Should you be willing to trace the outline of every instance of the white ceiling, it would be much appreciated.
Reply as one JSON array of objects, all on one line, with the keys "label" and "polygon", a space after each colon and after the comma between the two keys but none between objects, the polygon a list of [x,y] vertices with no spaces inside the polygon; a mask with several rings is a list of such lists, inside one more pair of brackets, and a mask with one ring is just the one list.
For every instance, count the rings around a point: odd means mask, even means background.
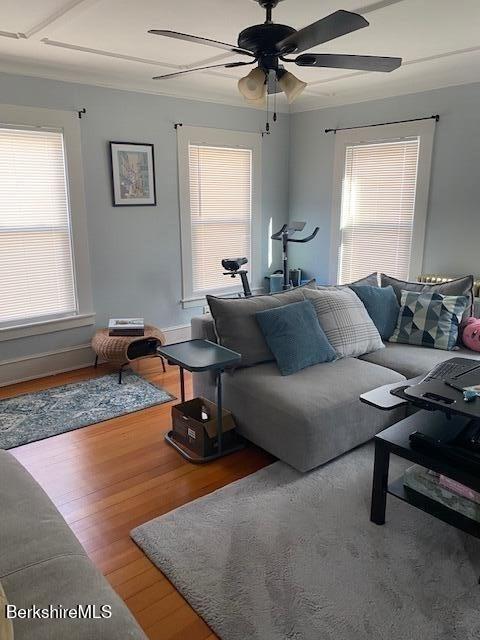
[{"label": "white ceiling", "polygon": [[[194,73],[170,80],[154,81],[151,77],[179,69],[236,60],[240,57],[217,49],[146,34],[148,29],[167,29],[180,31],[235,44],[239,30],[264,21],[264,12],[254,0],[40,0],[2,0],[0,4],[0,70],[9,72],[234,104],[244,104],[236,88],[236,80],[246,73],[243,68]],[[283,0],[274,11],[274,21],[300,28],[340,8],[363,13],[371,26],[313,49],[318,52],[399,56],[404,59],[404,66],[390,74],[303,68],[287,65],[298,77],[308,82],[308,88],[292,107],[293,112],[361,101],[465,83],[480,81],[480,0]]]}]

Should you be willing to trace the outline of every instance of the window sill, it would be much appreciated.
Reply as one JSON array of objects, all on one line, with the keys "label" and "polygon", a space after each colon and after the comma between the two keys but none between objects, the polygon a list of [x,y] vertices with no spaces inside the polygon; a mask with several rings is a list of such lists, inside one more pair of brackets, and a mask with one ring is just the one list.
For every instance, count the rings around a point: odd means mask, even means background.
[{"label": "window sill", "polygon": [[22,338],[30,336],[56,332],[95,324],[95,313],[86,313],[64,318],[27,323],[20,325],[0,328],[0,342]]}]

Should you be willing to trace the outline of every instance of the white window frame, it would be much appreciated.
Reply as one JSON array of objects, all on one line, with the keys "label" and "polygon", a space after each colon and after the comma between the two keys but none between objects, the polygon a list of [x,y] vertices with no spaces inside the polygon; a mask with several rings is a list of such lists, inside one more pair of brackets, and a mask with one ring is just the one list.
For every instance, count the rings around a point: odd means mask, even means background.
[{"label": "white window frame", "polygon": [[95,316],[93,306],[88,241],[81,144],[81,135],[78,114],[74,111],[65,111],[0,104],[0,126],[18,126],[32,129],[61,130],[63,134],[70,214],[71,238],[75,288],[77,303],[77,314],[36,321],[16,321],[0,328],[0,341],[14,339],[95,324]]},{"label": "white window frame", "polygon": [[436,121],[432,119],[423,121],[361,128],[351,130],[337,131],[335,145],[334,171],[331,222],[331,232],[329,278],[331,283],[338,284],[338,254],[341,241],[341,227],[342,188],[345,170],[346,154],[347,147],[352,144],[372,144],[378,142],[396,140],[415,137],[419,137],[419,152],[411,251],[409,269],[409,280],[422,273],[426,226],[430,184],[431,166],[433,145]]},{"label": "white window frame", "polygon": [[[262,163],[261,150],[261,135],[254,133],[188,126],[177,127],[178,163],[180,216],[182,270],[182,279],[183,289],[181,302],[184,308],[203,306],[205,302],[205,294],[200,296],[193,290],[191,227],[189,169],[189,144],[198,145],[248,149],[252,150],[252,206],[251,229],[251,261],[247,266],[252,292],[262,288],[262,276],[261,272],[262,256],[261,234],[262,230],[261,187],[261,169]],[[226,284],[224,288],[211,291],[216,295],[227,295],[241,291],[240,279],[236,278],[233,285]]]}]

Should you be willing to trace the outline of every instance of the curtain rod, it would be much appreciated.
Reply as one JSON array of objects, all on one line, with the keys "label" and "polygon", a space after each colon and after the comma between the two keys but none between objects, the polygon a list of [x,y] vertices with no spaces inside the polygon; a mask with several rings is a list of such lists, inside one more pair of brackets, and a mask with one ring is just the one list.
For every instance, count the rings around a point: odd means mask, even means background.
[{"label": "curtain rod", "polygon": [[383,126],[397,124],[413,122],[434,119],[437,123],[441,117],[437,114],[431,116],[398,121],[378,123],[372,124],[349,127],[337,128],[325,129],[325,133],[332,133],[332,131],[335,135],[337,131],[351,130],[363,128]]}]

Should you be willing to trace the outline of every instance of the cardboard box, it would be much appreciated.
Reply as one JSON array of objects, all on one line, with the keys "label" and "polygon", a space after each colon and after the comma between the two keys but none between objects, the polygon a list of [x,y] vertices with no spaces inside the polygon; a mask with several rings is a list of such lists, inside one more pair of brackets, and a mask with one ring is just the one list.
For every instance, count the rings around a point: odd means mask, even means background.
[{"label": "cardboard box", "polygon": [[[201,457],[208,457],[218,452],[217,431],[217,408],[216,404],[200,397],[172,406],[172,437],[186,449]],[[227,448],[237,442],[238,437],[235,431],[236,425],[231,411],[223,409],[222,414],[222,424],[223,428],[222,447]],[[208,419],[202,419],[202,411],[208,415]]]}]

